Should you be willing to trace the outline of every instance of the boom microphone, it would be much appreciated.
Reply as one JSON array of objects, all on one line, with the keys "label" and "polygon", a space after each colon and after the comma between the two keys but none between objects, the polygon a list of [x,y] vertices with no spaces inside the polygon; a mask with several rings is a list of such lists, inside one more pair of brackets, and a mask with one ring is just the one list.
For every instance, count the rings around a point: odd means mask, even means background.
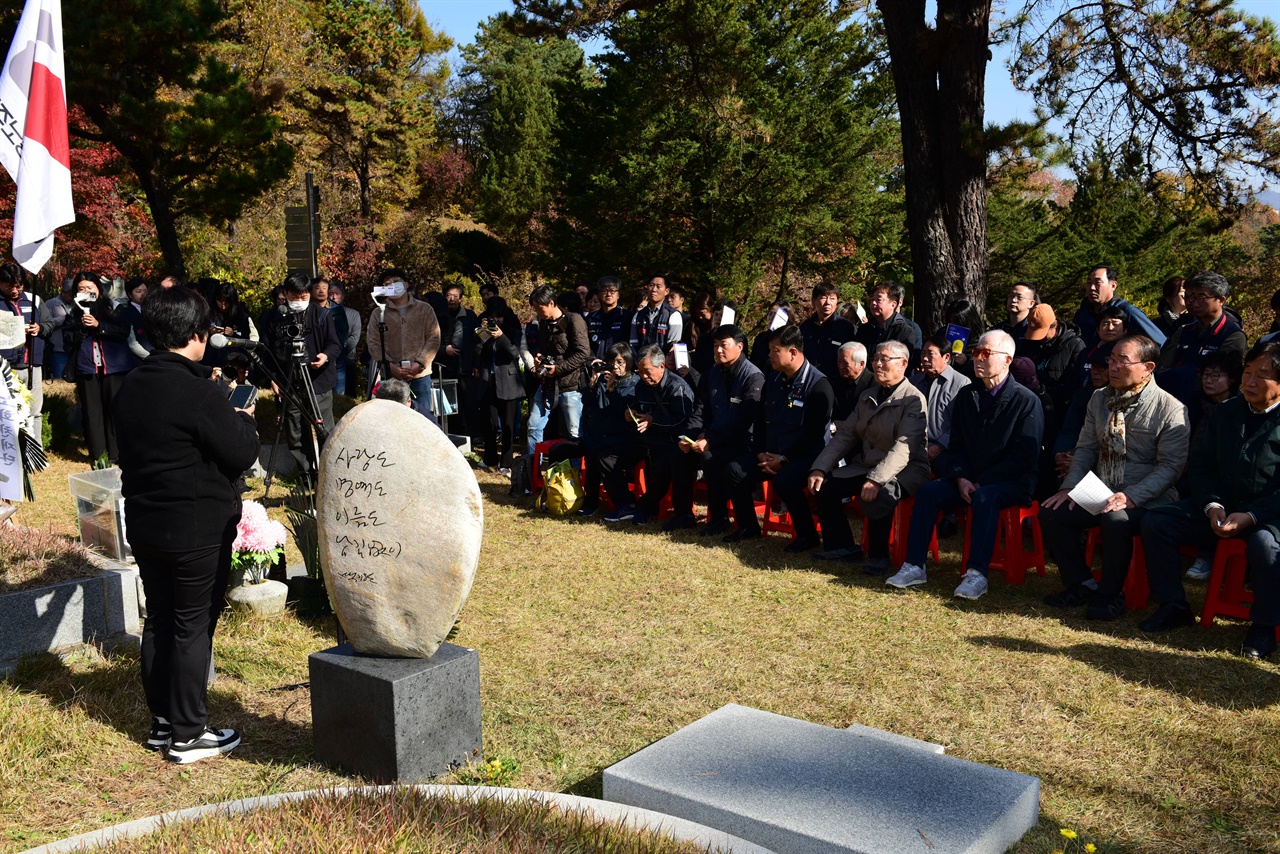
[{"label": "boom microphone", "polygon": [[209,336],[209,345],[215,349],[234,348],[255,349],[261,346],[260,342],[249,339],[226,336],[220,333],[215,333]]}]

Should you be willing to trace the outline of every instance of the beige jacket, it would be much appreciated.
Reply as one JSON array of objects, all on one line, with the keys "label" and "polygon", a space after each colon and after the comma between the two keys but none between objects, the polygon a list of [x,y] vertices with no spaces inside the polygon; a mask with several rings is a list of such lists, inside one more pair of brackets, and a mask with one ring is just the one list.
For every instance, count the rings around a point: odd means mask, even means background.
[{"label": "beige jacket", "polygon": [[[385,323],[387,327],[385,348],[387,361],[393,364],[406,360],[416,361],[423,366],[414,379],[430,375],[434,358],[440,346],[440,328],[434,311],[427,303],[411,298],[403,312],[395,307],[388,304],[385,314]],[[383,359],[384,347],[380,327],[380,310],[375,307],[368,321],[367,332],[367,347],[375,364]]]},{"label": "beige jacket", "polygon": [[[837,424],[835,434],[811,467],[836,477],[865,476],[881,486],[896,478],[906,496],[912,494],[931,477],[927,451],[927,400],[910,381],[903,381],[883,403],[876,403],[875,393],[881,386],[874,385],[862,394],[849,418]],[[842,458],[847,465],[835,468]]]}]

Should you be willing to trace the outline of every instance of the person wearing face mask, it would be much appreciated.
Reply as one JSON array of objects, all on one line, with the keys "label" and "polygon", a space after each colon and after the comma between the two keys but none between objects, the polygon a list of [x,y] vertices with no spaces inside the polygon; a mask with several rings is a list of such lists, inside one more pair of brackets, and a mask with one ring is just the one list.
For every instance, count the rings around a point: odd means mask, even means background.
[{"label": "person wearing face mask", "polygon": [[105,456],[114,464],[118,459],[118,450],[113,412],[113,402],[126,374],[137,363],[127,344],[130,330],[128,322],[105,294],[106,280],[94,273],[82,272],[73,276],[76,294],[74,303],[63,326],[65,348],[73,360],[77,398],[82,413],[83,429],[91,463]]},{"label": "person wearing face mask", "polygon": [[[289,363],[292,329],[300,328],[305,347],[305,364],[314,393],[318,416],[323,422],[323,432],[326,436],[333,426],[333,390],[336,384],[336,363],[340,347],[332,316],[327,310],[312,302],[310,291],[311,278],[308,273],[296,271],[289,274],[283,285],[286,296],[285,306],[265,326],[265,342],[288,377],[293,369]],[[312,473],[316,463],[312,443],[304,443],[303,414],[296,404],[309,405],[302,401],[301,390],[296,388],[295,403],[286,403],[285,433],[290,451],[300,472]]]},{"label": "person wearing face mask", "polygon": [[415,410],[425,415],[430,409],[431,374],[432,364],[441,344],[441,331],[435,312],[429,304],[412,298],[409,293],[406,275],[399,269],[389,269],[380,274],[374,303],[383,302],[385,309],[376,305],[367,322],[367,344],[372,364],[383,376],[408,382],[413,395]]}]

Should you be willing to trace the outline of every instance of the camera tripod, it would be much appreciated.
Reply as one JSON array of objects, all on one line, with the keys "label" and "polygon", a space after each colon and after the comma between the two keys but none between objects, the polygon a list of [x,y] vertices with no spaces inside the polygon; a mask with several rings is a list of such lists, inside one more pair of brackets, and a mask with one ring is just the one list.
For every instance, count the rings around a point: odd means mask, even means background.
[{"label": "camera tripod", "polygon": [[279,396],[276,423],[276,438],[267,464],[264,481],[264,500],[268,497],[276,472],[276,460],[282,435],[291,411],[299,412],[304,420],[304,429],[309,426],[312,460],[318,471],[320,455],[320,444],[327,438],[328,430],[321,413],[309,372],[309,361],[303,340],[297,336],[290,340],[290,353],[284,373],[284,382],[276,382],[270,371],[253,350],[248,351],[250,358],[272,379]]}]

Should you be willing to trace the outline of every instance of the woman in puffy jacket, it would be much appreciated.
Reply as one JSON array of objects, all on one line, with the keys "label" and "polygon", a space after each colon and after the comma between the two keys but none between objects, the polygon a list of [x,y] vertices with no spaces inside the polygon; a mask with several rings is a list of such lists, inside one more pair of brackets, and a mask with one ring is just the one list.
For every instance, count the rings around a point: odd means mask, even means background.
[{"label": "woman in puffy jacket", "polygon": [[81,272],[74,275],[75,300],[62,327],[66,351],[74,367],[77,401],[81,410],[84,434],[91,464],[105,456],[113,464],[117,461],[118,453],[113,415],[114,399],[126,374],[138,363],[127,343],[131,329],[127,320],[106,294],[107,280],[93,272]]}]

